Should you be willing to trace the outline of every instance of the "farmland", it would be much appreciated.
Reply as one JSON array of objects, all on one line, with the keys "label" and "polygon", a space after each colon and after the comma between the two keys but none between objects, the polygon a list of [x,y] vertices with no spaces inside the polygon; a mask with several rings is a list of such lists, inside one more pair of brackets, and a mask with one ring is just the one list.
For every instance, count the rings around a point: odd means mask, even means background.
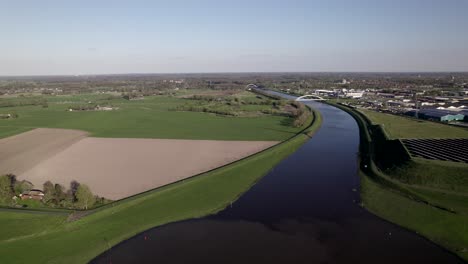
[{"label": "farmland", "polygon": [[[52,153],[54,145],[64,148],[60,152],[31,167],[27,164],[38,151],[34,149],[21,152],[15,159],[25,161],[18,170],[7,171],[17,175],[19,179],[29,181],[40,188],[47,181],[67,186],[74,180],[89,185],[93,193],[108,199],[117,200],[159,187],[221,166],[257,152],[278,143],[274,141],[223,141],[201,140],[145,139],[99,138],[88,137],[69,145],[54,141],[43,141],[49,148]],[[7,159],[0,168],[12,168],[16,163]],[[34,137],[36,130],[28,132],[29,136],[17,135],[23,139]],[[69,130],[60,130],[62,135],[70,134]],[[7,149],[15,149],[14,145]],[[0,140],[0,147],[4,146]],[[42,159],[47,155],[41,155]],[[41,129],[47,131],[50,129]]]},{"label": "farmland", "polygon": [[14,136],[0,140],[0,174],[13,173],[18,174],[22,173],[43,161],[55,155],[69,146],[85,137],[88,133],[81,131],[73,130],[51,129],[35,129],[30,131]]},{"label": "farmland", "polygon": [[[113,245],[142,231],[152,227],[179,220],[201,216],[219,211],[237,198],[279,162],[284,158],[298,149],[320,125],[320,116],[316,115],[313,125],[305,133],[301,133],[289,140],[268,150],[227,166],[185,181],[174,184],[106,206],[95,211],[90,215],[73,222],[66,222],[67,215],[50,217],[42,214],[32,214],[28,212],[12,212],[0,214],[0,224],[5,227],[0,230],[0,262],[11,263],[22,263],[32,261],[40,263],[84,263]],[[10,230],[22,229],[26,220],[35,224],[28,226],[27,232],[14,233]],[[25,247],[29,249],[27,254],[23,253]]]},{"label": "farmland", "polygon": [[[39,96],[25,95],[0,98],[0,110],[6,118],[0,120],[1,136],[11,136],[0,140],[0,175],[12,173],[20,180],[30,181],[35,188],[41,188],[47,180],[66,188],[73,181],[77,180],[88,185],[95,193],[110,199],[119,199],[145,191],[212,169],[254,153],[294,135],[302,126],[292,126],[293,121],[288,111],[294,111],[294,107],[282,100],[274,100],[243,90],[216,91],[208,90],[183,90],[144,97],[131,94],[101,93],[60,96]],[[175,166],[181,162],[185,166]]]},{"label": "farmland", "polygon": [[[300,128],[289,126],[290,118],[283,116],[258,113],[259,110],[271,108],[270,106],[262,105],[255,106],[249,105],[240,105],[235,107],[245,112],[250,112],[250,116],[240,117],[225,116],[200,112],[174,111],[175,107],[190,104],[196,104],[196,101],[182,98],[192,93],[187,91],[179,91],[180,95],[172,96],[163,95],[146,97],[142,100],[125,100],[118,96],[110,94],[84,94],[67,96],[42,96],[48,103],[47,107],[40,105],[28,106],[0,107],[0,114],[15,112],[19,118],[0,120],[0,138],[26,131],[33,128],[60,128],[81,130],[89,132],[94,137],[133,138],[199,139],[222,140],[254,140],[281,141],[295,134]],[[90,101],[92,104],[109,105],[119,109],[111,111],[67,111],[70,106],[87,105]],[[0,100],[20,100],[20,98],[0,98]],[[255,98],[255,94],[248,96]]]}]

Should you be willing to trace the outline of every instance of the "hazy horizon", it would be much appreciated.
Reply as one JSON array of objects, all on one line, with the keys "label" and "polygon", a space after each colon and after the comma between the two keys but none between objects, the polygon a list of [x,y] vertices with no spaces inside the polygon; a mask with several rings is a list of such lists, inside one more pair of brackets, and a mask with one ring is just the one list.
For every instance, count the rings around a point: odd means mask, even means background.
[{"label": "hazy horizon", "polygon": [[241,74],[239,75],[246,74],[467,74],[468,71],[301,71],[273,71],[269,72],[265,71],[235,72],[223,72],[218,72],[137,72],[107,73],[100,73],[78,74],[40,74],[20,75],[22,74],[14,75],[0,75],[0,78],[31,77],[74,77],[93,76],[132,75],[204,75]]},{"label": "hazy horizon", "polygon": [[468,72],[468,36],[465,32],[468,22],[468,1],[459,0],[439,1],[432,0],[394,1],[373,1],[369,0],[349,1],[340,0],[324,1],[242,1],[228,2],[204,0],[195,2],[173,1],[101,1],[97,3],[90,1],[71,2],[53,1],[24,1],[16,3],[0,2],[0,31],[5,37],[0,44],[0,76],[35,76],[137,74],[242,73],[372,72],[381,73]]}]

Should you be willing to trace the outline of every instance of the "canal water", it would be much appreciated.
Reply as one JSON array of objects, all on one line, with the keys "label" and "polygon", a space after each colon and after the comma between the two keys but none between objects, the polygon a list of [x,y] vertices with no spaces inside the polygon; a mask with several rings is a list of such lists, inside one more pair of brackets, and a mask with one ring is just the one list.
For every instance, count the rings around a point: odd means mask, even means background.
[{"label": "canal water", "polygon": [[389,223],[369,213],[359,206],[359,181],[357,161],[359,138],[359,129],[353,118],[343,111],[331,106],[315,102],[307,102],[311,106],[320,111],[323,117],[323,124],[313,137],[296,152],[284,160],[231,206],[215,215],[199,219],[183,221],[151,229],[117,245],[96,258],[92,263],[352,263],[461,263],[460,259],[443,249],[416,234]]}]

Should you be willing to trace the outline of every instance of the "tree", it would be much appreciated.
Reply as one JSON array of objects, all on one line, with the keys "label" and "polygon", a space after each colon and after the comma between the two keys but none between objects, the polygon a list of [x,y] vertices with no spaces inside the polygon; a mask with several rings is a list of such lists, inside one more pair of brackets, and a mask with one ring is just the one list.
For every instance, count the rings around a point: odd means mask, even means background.
[{"label": "tree", "polygon": [[76,193],[80,185],[77,181],[73,180],[72,182],[71,180],[70,187],[71,193],[73,198],[73,202],[77,202],[75,201],[77,200]]},{"label": "tree", "polygon": [[66,199],[66,193],[64,191],[64,187],[59,184],[55,184],[54,188],[55,190],[55,197],[58,203],[63,200]]},{"label": "tree", "polygon": [[95,204],[96,200],[95,196],[93,194],[87,185],[81,184],[83,185],[79,185],[79,186],[76,193],[76,200],[77,198],[76,204],[79,208],[88,210],[87,209]]},{"label": "tree", "polygon": [[55,202],[55,189],[53,183],[49,181],[46,181],[43,185],[43,190],[44,194],[43,201],[46,203],[51,203]]},{"label": "tree", "polygon": [[20,194],[24,192],[30,191],[33,188],[33,184],[28,181],[24,180],[20,181],[16,181],[16,183],[14,185],[14,191],[16,194]]},{"label": "tree", "polygon": [[65,199],[60,202],[60,205],[63,207],[69,208],[73,207],[73,204],[75,200],[74,195],[73,195],[71,190],[67,190],[65,194]]},{"label": "tree", "polygon": [[0,176],[0,203],[8,203],[11,201],[13,194],[11,186],[11,181],[9,176],[5,175],[4,176]]},{"label": "tree", "polygon": [[12,174],[8,174],[6,175],[9,179],[10,181],[10,185],[12,189],[17,181],[16,175]]}]

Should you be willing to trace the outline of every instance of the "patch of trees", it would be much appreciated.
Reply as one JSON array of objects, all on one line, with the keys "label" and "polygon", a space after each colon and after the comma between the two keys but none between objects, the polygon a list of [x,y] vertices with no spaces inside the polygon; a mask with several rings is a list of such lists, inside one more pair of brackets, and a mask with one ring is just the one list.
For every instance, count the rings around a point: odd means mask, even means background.
[{"label": "patch of trees", "polygon": [[18,97],[20,98],[6,99],[0,99],[0,108],[3,107],[7,107],[28,106],[32,106],[30,105],[37,106],[41,106],[47,109],[48,105],[47,101],[45,98],[35,97],[27,98],[29,97]]},{"label": "patch of trees", "polygon": [[68,190],[60,184],[54,184],[48,181],[43,184],[43,190],[44,194],[43,203],[50,207],[54,207],[74,209],[82,209],[86,210],[93,207],[107,203],[108,201],[104,198],[93,194],[88,186],[84,184],[81,184],[76,181],[72,181]]},{"label": "patch of trees", "polygon": [[234,111],[210,108],[210,106],[205,106],[187,105],[180,105],[170,110],[177,111],[185,111],[196,112],[211,113],[219,115],[230,116],[239,116],[239,113]]},{"label": "patch of trees", "polygon": [[96,110],[98,106],[97,104],[87,104],[83,105],[77,105],[69,106],[68,110],[69,109],[70,111],[70,109],[74,111],[87,111]]},{"label": "patch of trees", "polygon": [[10,174],[0,176],[0,205],[12,205],[14,201],[13,197],[27,191],[30,191],[33,187],[32,183],[24,180],[19,182],[14,174]]},{"label": "patch of trees", "polygon": [[295,108],[291,111],[291,115],[294,119],[292,123],[293,127],[300,127],[306,124],[307,121],[311,115],[311,113],[304,104],[297,102],[294,101],[290,104]]},{"label": "patch of trees", "polygon": [[[310,115],[310,111],[303,105],[295,102],[291,103],[286,100],[278,98],[279,99],[272,99],[259,94],[254,98],[247,97],[245,98],[230,96],[194,95],[186,99],[199,101],[197,104],[188,104],[180,105],[169,110],[176,111],[184,111],[199,112],[212,113],[225,116],[241,116],[250,110],[243,110],[242,105],[260,105],[271,106],[271,108],[251,111],[253,112],[257,111],[263,114],[281,116],[294,118],[294,121],[287,124],[291,124],[291,126],[300,127],[306,123],[308,118]],[[262,94],[265,91],[259,90]]]},{"label": "patch of trees", "polygon": [[11,179],[7,176],[9,175],[2,175],[4,176],[0,176],[0,203],[4,205],[7,205],[11,203],[13,195],[13,190],[11,184]]},{"label": "patch of trees", "polygon": [[218,96],[208,95],[194,95],[190,97],[188,97],[188,99],[195,100],[205,101],[210,102],[215,101],[219,101],[223,100],[222,98]]},{"label": "patch of trees", "polygon": [[[63,186],[58,183],[54,184],[50,181],[48,181],[43,184],[43,191],[44,195],[41,202],[48,207],[57,208],[80,209],[88,210],[87,209],[105,204],[110,201],[106,199],[93,194],[87,185],[78,183],[77,181],[72,181],[68,190]],[[34,188],[33,184],[25,180],[19,181],[17,180],[15,175],[11,174],[0,176],[0,205],[9,206],[21,206],[20,195],[26,194]]]},{"label": "patch of trees", "polygon": [[146,96],[149,96],[154,95],[154,92],[133,92],[129,93],[124,93],[122,94],[122,98],[126,100],[130,100],[143,99],[145,95]]},{"label": "patch of trees", "polygon": [[267,99],[263,97],[258,95],[255,99],[244,99],[237,97],[224,96],[224,97],[219,96],[207,95],[193,95],[187,99],[193,100],[209,102],[218,102],[233,106],[248,105],[271,105],[279,110],[279,106],[284,105],[285,101],[283,100],[275,100]]}]

